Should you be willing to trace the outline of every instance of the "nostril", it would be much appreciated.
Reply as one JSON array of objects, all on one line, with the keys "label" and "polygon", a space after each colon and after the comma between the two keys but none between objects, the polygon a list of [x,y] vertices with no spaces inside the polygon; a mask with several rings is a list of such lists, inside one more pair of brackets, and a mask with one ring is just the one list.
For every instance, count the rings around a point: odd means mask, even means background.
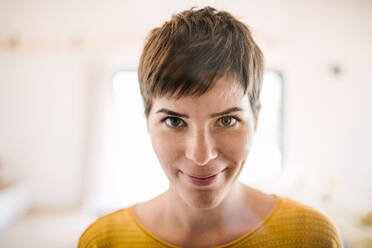
[{"label": "nostril", "polygon": [[186,158],[192,161],[196,164],[202,166],[206,165],[207,163],[216,158],[217,158],[217,152],[213,150],[205,151],[207,150],[198,150],[194,149],[196,150],[186,152],[185,155]]}]

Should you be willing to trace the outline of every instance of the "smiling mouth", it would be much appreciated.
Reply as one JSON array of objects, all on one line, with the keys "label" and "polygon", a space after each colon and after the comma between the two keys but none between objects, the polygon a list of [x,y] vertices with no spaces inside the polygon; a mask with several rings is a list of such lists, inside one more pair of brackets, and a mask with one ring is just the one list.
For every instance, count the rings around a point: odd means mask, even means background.
[{"label": "smiling mouth", "polygon": [[217,173],[205,175],[201,175],[187,174],[182,172],[186,177],[188,182],[195,186],[207,186],[212,184],[215,182],[216,182],[220,175],[224,170],[221,171]]},{"label": "smiling mouth", "polygon": [[224,168],[223,170],[213,173],[202,175],[201,173],[201,175],[189,173],[186,173],[180,170],[181,173],[187,175],[189,177],[202,180],[208,179],[213,177],[219,174],[224,172],[227,168]]},{"label": "smiling mouth", "polygon": [[217,175],[219,173],[214,174],[209,176],[196,176],[188,175],[188,176],[196,179],[205,180],[213,177]]}]

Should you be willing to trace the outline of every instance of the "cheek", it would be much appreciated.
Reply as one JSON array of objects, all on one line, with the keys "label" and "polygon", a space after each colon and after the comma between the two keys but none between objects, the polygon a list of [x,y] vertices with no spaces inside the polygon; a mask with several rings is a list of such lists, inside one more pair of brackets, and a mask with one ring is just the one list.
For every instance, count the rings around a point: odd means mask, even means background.
[{"label": "cheek", "polygon": [[222,155],[228,159],[233,161],[236,163],[240,163],[241,161],[246,159],[248,155],[251,148],[253,136],[249,134],[252,133],[246,129],[242,129],[244,130],[240,130],[225,134],[220,136],[218,142],[219,146],[219,150]]},{"label": "cheek", "polygon": [[158,158],[160,163],[163,168],[167,167],[171,167],[177,159],[181,156],[182,156],[182,150],[183,152],[181,145],[183,141],[179,138],[166,132],[159,131],[157,132],[152,134],[151,136],[151,140],[153,148]]}]

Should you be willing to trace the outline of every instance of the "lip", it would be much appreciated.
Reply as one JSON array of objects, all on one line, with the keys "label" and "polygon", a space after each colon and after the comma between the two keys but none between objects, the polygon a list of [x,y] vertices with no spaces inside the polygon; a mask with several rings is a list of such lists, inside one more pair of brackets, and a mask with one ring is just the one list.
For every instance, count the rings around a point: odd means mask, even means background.
[{"label": "lip", "polygon": [[196,186],[207,186],[213,184],[216,180],[217,182],[218,177],[221,173],[222,172],[218,172],[218,173],[210,175],[189,175],[184,173],[190,183]]},{"label": "lip", "polygon": [[214,174],[206,175],[187,175],[190,177],[198,179],[206,179],[217,175],[218,173]]}]

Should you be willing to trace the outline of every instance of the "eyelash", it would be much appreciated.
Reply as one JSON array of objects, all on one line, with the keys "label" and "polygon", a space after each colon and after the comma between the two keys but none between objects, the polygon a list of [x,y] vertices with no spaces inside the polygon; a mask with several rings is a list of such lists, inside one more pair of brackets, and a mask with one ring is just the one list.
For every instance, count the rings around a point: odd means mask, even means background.
[{"label": "eyelash", "polygon": [[[174,118],[179,120],[184,124],[180,126],[171,126],[167,124],[166,125],[171,128],[180,128],[186,126],[186,124],[181,118],[173,116],[168,116],[161,119],[161,123],[167,122],[166,121],[167,119]],[[218,122],[224,118],[231,118],[236,121],[235,122],[235,123],[229,126],[225,126],[221,125],[222,127],[226,127],[226,128],[235,126],[237,122],[239,122],[242,120],[238,117],[233,115],[228,115],[230,116],[224,116],[219,118],[217,121]]]},{"label": "eyelash", "polygon": [[[162,124],[163,122],[167,124],[166,125],[171,128],[179,128],[185,125],[185,122],[181,119],[181,118],[172,116],[168,116],[162,119],[161,120]],[[166,123],[167,120],[167,119],[171,119],[171,118],[179,120],[184,123],[184,125],[180,126],[171,126]]]}]

